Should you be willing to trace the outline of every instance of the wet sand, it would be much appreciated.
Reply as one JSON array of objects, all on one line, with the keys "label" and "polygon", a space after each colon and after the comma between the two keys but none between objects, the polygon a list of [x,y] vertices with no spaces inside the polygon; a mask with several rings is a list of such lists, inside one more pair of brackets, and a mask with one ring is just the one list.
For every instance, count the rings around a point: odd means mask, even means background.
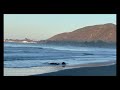
[{"label": "wet sand", "polygon": [[116,64],[113,62],[106,62],[102,63],[98,63],[88,64],[79,65],[75,67],[76,66],[69,66],[63,70],[55,72],[47,73],[43,74],[31,75],[34,76],[116,76]]}]

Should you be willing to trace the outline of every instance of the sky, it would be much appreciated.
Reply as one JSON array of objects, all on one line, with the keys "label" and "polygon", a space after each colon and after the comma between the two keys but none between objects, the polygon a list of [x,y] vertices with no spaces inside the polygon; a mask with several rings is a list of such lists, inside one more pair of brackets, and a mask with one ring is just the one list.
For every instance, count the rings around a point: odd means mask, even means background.
[{"label": "sky", "polygon": [[22,39],[27,38],[35,40],[44,40],[49,38],[57,34],[65,32],[70,32],[82,27],[94,25],[101,24],[111,23],[116,24],[116,14],[4,14],[4,39]]}]

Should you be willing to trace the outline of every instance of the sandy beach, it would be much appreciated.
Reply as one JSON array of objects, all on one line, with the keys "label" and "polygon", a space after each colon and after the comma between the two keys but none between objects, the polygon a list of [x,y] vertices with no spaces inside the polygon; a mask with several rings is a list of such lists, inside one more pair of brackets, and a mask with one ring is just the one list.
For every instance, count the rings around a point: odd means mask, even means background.
[{"label": "sandy beach", "polygon": [[84,67],[80,68],[68,69],[55,72],[42,74],[34,75],[32,76],[116,76],[116,65],[114,65],[116,64],[107,66],[93,67]]},{"label": "sandy beach", "polygon": [[[32,75],[35,76],[116,76],[116,64],[113,62],[106,62],[102,63],[99,63],[87,64],[72,66],[69,66],[65,69],[60,71],[48,73],[42,74]],[[71,67],[71,69],[69,68]]]},{"label": "sandy beach", "polygon": [[23,68],[4,68],[4,76],[116,76],[116,64],[115,60],[113,61],[105,62],[91,63],[85,64],[71,65],[67,65],[64,67],[60,66],[62,65],[58,65],[52,66],[54,65],[49,66],[39,67]]}]

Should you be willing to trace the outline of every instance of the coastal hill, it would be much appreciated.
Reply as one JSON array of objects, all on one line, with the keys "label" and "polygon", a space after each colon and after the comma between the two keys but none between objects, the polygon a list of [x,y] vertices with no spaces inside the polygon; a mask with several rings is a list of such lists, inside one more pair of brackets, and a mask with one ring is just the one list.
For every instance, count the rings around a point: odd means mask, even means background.
[{"label": "coastal hill", "polygon": [[116,41],[116,25],[115,25],[111,23],[106,23],[108,24],[104,24],[98,25],[88,26],[75,30],[71,32],[67,32],[58,34],[46,40],[49,41],[73,41],[88,42],[95,41],[96,43],[96,41],[111,42],[115,43]]}]

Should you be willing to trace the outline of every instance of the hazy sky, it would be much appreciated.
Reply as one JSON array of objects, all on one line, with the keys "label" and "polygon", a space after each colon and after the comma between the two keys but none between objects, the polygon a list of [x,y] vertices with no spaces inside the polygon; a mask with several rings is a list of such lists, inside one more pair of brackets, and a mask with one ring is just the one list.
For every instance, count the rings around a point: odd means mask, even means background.
[{"label": "hazy sky", "polygon": [[13,39],[20,39],[27,38],[35,40],[40,40],[49,38],[54,35],[59,33],[66,32],[70,32],[76,30],[76,29],[91,25],[102,24],[108,23],[112,23],[116,24],[116,14],[4,14],[4,38]]}]

